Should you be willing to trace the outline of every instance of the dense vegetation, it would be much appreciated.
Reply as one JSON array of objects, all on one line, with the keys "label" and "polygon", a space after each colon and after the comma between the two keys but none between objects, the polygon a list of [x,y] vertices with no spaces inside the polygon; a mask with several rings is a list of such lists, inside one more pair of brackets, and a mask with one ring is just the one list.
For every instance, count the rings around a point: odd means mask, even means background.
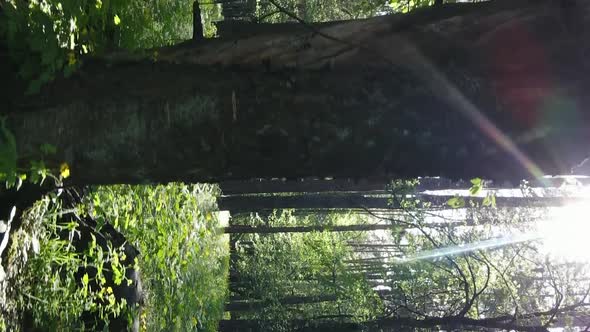
[{"label": "dense vegetation", "polygon": [[[260,321],[263,329],[267,330],[288,331],[293,329],[292,323],[299,320],[313,324],[318,321],[337,319],[348,319],[359,322],[376,318],[382,310],[383,305],[362,274],[351,272],[347,263],[355,260],[355,255],[349,242],[362,242],[366,235],[358,232],[311,232],[303,233],[246,234],[234,242],[235,252],[232,268],[233,278],[230,284],[231,291],[235,300],[227,306],[226,310],[236,309],[232,318]],[[245,220],[238,218],[233,222],[253,225],[263,223],[270,227],[316,225],[333,226],[358,222],[359,217],[353,214],[337,213],[315,214],[296,218],[291,210],[286,210],[281,213],[275,212],[263,221],[259,216],[253,215]]]},{"label": "dense vegetation", "polygon": [[[412,183],[397,182],[390,189],[390,199],[401,203],[398,209],[355,212],[310,212],[288,210],[263,217],[255,214],[238,217],[234,222],[259,228],[256,234],[232,235],[233,256],[230,271],[230,302],[225,309],[231,312],[231,319],[222,321],[222,331],[239,331],[241,326],[272,331],[381,330],[415,330],[459,326],[463,329],[537,331],[553,324],[564,327],[578,326],[586,313],[585,304],[588,295],[587,264],[554,255],[535,233],[540,221],[547,217],[547,210],[523,203],[520,207],[502,207],[496,205],[494,193],[490,192],[480,202],[455,196],[440,207],[411,197]],[[483,190],[482,180],[474,179],[469,191],[474,196]],[[325,229],[320,232],[303,227],[321,224]],[[343,225],[355,225],[356,231],[339,229]],[[385,226],[377,230],[362,230],[366,226]],[[525,184],[521,189],[525,193],[531,190]],[[281,232],[273,233],[272,228],[281,228]]]},{"label": "dense vegetation", "polygon": [[128,186],[100,187],[91,197],[92,205],[96,214],[108,220],[126,236],[128,240],[136,246],[141,254],[137,263],[143,276],[144,291],[146,299],[143,311],[146,329],[150,331],[170,329],[181,331],[195,330],[214,331],[217,327],[218,320],[222,317],[227,285],[228,257],[228,243],[219,232],[219,224],[215,199],[219,190],[213,185],[195,185],[169,184],[165,186],[144,186],[132,187]]},{"label": "dense vegetation", "polygon": [[[11,235],[12,242],[5,259],[7,272],[2,289],[3,326],[9,330],[32,329],[32,325],[19,326],[21,319],[45,330],[71,330],[80,328],[78,319],[85,311],[98,312],[99,316],[113,318],[112,313],[140,320],[141,330],[159,330],[166,329],[215,331],[218,320],[222,317],[227,285],[228,244],[218,232],[219,228],[215,204],[216,186],[170,184],[165,186],[148,186],[134,187],[124,186],[96,188],[76,210],[76,214],[92,214],[99,225],[109,223],[126,236],[128,242],[140,251],[131,266],[124,265],[124,247],[110,247],[105,251],[93,241],[87,252],[81,253],[69,242],[83,231],[83,221],[70,220],[66,224],[60,216],[65,213],[57,196],[46,197],[25,214],[21,228]],[[127,312],[125,304],[115,295],[106,270],[119,271],[120,284],[138,282],[129,278],[126,269],[140,270],[143,296],[141,311]],[[93,276],[90,272],[80,275],[79,267],[96,266],[106,271]]]}]

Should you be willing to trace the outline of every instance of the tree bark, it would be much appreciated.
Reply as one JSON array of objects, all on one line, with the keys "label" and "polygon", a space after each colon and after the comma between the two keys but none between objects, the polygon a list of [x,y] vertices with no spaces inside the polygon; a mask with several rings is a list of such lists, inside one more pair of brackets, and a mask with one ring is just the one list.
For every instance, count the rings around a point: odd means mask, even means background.
[{"label": "tree bark", "polygon": [[203,25],[202,22],[200,5],[198,1],[199,0],[195,0],[193,3],[193,38],[192,36],[193,41],[199,41],[203,39],[204,37]]},{"label": "tree bark", "polygon": [[229,226],[224,228],[224,233],[229,234],[252,234],[256,233],[260,234],[283,233],[296,233],[319,232],[325,231],[334,232],[359,231],[388,230],[396,227],[395,225],[385,224],[367,224],[363,225],[349,225],[331,226],[327,225],[311,226],[281,226],[273,227],[261,226],[255,227],[247,225],[239,225]]},{"label": "tree bark", "polygon": [[[258,193],[309,193],[332,192],[346,193],[355,192],[387,193],[387,185],[394,179],[384,178],[371,178],[356,179],[349,178],[329,179],[323,179],[311,178],[294,180],[280,179],[254,179],[247,181],[226,181],[219,184],[221,190],[224,195],[257,194]],[[420,183],[415,186],[416,193],[427,190],[454,189],[467,189],[471,187],[471,183],[463,181],[454,181],[449,179],[439,178],[421,178]]]},{"label": "tree bark", "polygon": [[[291,305],[295,305],[315,303],[335,301],[337,300],[337,297],[333,295],[320,295],[318,296],[292,296],[283,298],[278,300],[278,304],[279,303],[284,306]],[[259,310],[263,308],[268,306],[270,304],[256,299],[250,299],[248,300],[232,301],[226,304],[224,308],[225,311],[237,312],[252,311]]]},{"label": "tree bark", "polygon": [[[422,319],[408,318],[404,317],[380,319],[367,323],[362,323],[340,322],[332,320],[327,320],[321,323],[314,325],[305,320],[292,321],[292,331],[370,331],[412,331],[418,328],[427,329],[455,329],[459,330],[470,329],[488,329],[513,330],[527,332],[548,332],[547,328],[540,325],[520,325],[518,321],[506,319],[503,320],[494,318],[473,319],[465,317],[456,317],[450,316],[441,318],[435,317]],[[230,321],[229,320],[220,322],[220,331],[228,332],[231,331],[240,331],[240,326],[242,327],[241,331],[257,331],[261,325],[261,322],[254,320],[240,320]]]},{"label": "tree bark", "polygon": [[[456,179],[476,177],[513,180],[545,174],[562,174],[590,152],[582,142],[590,140],[587,91],[589,68],[584,52],[590,29],[564,31],[560,7],[550,1],[494,1],[471,4],[450,4],[437,8],[429,8],[410,14],[312,26],[313,31],[305,32],[306,26],[291,24],[278,34],[278,28],[243,40],[217,40],[159,50],[156,61],[118,55],[103,59],[89,59],[72,78],[57,80],[34,98],[15,98],[7,112],[9,125],[15,133],[22,164],[34,157],[41,143],[53,143],[59,149],[55,161],[68,161],[72,171],[71,183],[78,184],[218,181],[258,178],[334,177],[338,178],[443,176]],[[589,18],[581,15],[590,5],[583,2],[570,20],[582,28],[590,25]]]},{"label": "tree bark", "polygon": [[[223,196],[218,199],[219,210],[227,210],[234,214],[252,212],[262,212],[280,209],[303,209],[307,210],[322,209],[400,209],[399,202],[392,201],[390,195],[383,194],[377,195],[370,193],[309,193],[297,195],[281,195],[267,196],[241,195]],[[540,207],[561,206],[578,202],[584,202],[586,198],[567,197],[496,197],[496,207]],[[426,203],[430,203],[432,208],[443,207],[448,207],[447,202],[457,196],[449,195],[435,195],[417,194],[416,199]],[[467,202],[471,201],[480,205],[484,202],[484,197],[462,197]]]},{"label": "tree bark", "polygon": [[305,21],[308,21],[307,8],[307,0],[297,0],[296,4],[297,12],[297,16]]}]

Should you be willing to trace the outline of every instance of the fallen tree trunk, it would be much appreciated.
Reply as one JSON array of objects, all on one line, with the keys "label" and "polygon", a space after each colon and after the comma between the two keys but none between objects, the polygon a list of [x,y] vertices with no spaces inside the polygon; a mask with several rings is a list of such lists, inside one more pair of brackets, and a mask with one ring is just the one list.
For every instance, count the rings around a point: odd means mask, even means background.
[{"label": "fallen tree trunk", "polygon": [[272,177],[401,178],[421,176],[444,176],[452,179],[478,177],[508,180],[535,177],[542,173],[563,174],[590,152],[581,142],[590,140],[588,109],[588,63],[583,55],[587,47],[588,3],[581,3],[566,11],[551,1],[494,1],[472,4],[452,4],[421,10],[416,13],[313,26],[292,25],[236,40],[218,40],[158,50],[149,60],[123,54],[101,59],[89,59],[73,77],[55,81],[34,98],[11,98],[8,110],[10,128],[15,132],[22,164],[30,160],[42,142],[57,145],[56,161],[68,161],[72,170],[71,182],[77,184],[216,181]]}]

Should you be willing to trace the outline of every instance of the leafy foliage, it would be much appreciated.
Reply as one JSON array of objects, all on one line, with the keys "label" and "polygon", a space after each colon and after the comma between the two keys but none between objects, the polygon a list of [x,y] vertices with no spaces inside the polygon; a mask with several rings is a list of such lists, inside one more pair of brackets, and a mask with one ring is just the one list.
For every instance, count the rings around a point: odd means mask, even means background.
[{"label": "leafy foliage", "polygon": [[[388,4],[395,12],[399,12],[406,13],[412,10],[422,7],[434,5],[435,0],[389,0]],[[455,2],[454,0],[445,2]]]},{"label": "leafy foliage", "polygon": [[[10,330],[19,330],[19,320],[29,320],[22,314],[27,313],[33,317],[28,328],[35,326],[51,330],[71,330],[84,328],[80,318],[84,311],[95,312],[102,319],[123,314],[126,307],[125,299],[117,300],[105,279],[104,272],[107,268],[119,271],[120,283],[125,281],[125,267],[120,263],[122,253],[119,248],[110,248],[106,252],[94,244],[86,255],[81,255],[70,241],[62,236],[63,232],[73,235],[77,232],[78,224],[74,221],[64,225],[60,220],[62,209],[58,197],[53,193],[39,201],[24,214],[22,226],[11,235],[12,243],[9,250],[6,264],[9,268],[6,280],[6,292],[3,303],[3,310],[12,313],[6,323]],[[94,266],[98,272],[90,281],[86,273],[80,281],[79,268]],[[99,287],[90,287],[90,282],[95,282]]]},{"label": "leafy foliage", "polygon": [[[366,211],[366,221],[391,224],[390,231],[335,233],[326,232],[245,234],[235,240],[237,250],[233,261],[230,288],[233,300],[229,306],[233,318],[257,322],[257,328],[276,331],[294,330],[397,329],[401,330],[428,329],[484,329],[540,331],[552,326],[575,327],[575,322],[566,318],[586,315],[590,289],[587,282],[588,264],[557,261],[544,253],[543,244],[531,235],[535,227],[546,215],[542,208],[524,205],[515,207],[496,207],[494,192],[485,188],[485,180],[473,179],[468,193],[485,197],[480,204],[468,197],[456,197],[461,206],[434,206],[419,199],[414,189],[417,181],[395,181],[390,187],[394,211]],[[291,211],[274,212],[267,218],[236,219],[234,223],[273,226],[358,223],[360,215],[341,221],[337,214],[317,213],[300,216]]]},{"label": "leafy foliage", "polygon": [[[476,196],[484,190],[485,186],[485,181],[479,178],[475,178],[470,180],[472,185],[468,191],[471,196]],[[465,198],[460,196],[455,196],[447,201],[447,205],[452,208],[456,209],[465,207],[467,203]],[[496,207],[496,197],[494,191],[487,191],[483,200],[482,203],[483,206],[492,207]],[[474,206],[478,204],[470,200],[469,203],[470,206]]]},{"label": "leafy foliage", "polygon": [[[587,300],[589,288],[582,275],[588,273],[587,264],[573,264],[565,265],[542,254],[542,243],[528,240],[522,241],[515,234],[529,233],[543,212],[538,208],[529,208],[525,206],[514,208],[496,208],[492,198],[480,206],[471,202],[467,206],[462,198],[460,207],[448,202],[452,209],[443,218],[441,212],[437,213],[423,209],[421,202],[398,195],[406,200],[401,219],[387,219],[400,224],[406,228],[402,235],[393,233],[399,252],[399,259],[382,271],[386,277],[382,287],[387,287],[392,291],[384,297],[391,320],[411,318],[416,321],[427,321],[432,318],[437,318],[435,325],[441,326],[447,318],[450,325],[454,317],[468,317],[472,326],[480,319],[482,326],[490,327],[488,319],[493,320],[496,328],[517,329],[515,330],[538,328],[538,318],[549,326],[556,316],[584,312],[583,302]],[[483,190],[483,180],[473,179],[470,194],[476,194]]]},{"label": "leafy foliage", "polygon": [[[390,8],[384,1],[378,0],[364,0],[360,1],[348,0],[330,0],[326,1],[318,0],[303,0],[299,1],[287,0],[276,1],[276,3],[285,8],[307,22],[321,22],[352,19],[358,19],[382,15],[390,12]],[[280,12],[272,3],[265,1],[260,1],[257,8],[256,16],[256,20],[262,22],[275,23],[293,21],[290,17],[284,13]]]},{"label": "leafy foliage", "polygon": [[[104,54],[117,49],[138,50],[170,45],[192,38],[192,1],[152,0],[148,1],[104,0],[40,0],[28,1],[10,0],[4,4],[0,24],[0,37],[4,39],[14,62],[19,65],[19,76],[29,84],[28,93],[37,93],[42,85],[62,75],[68,76],[82,65],[88,54]],[[220,6],[209,3],[201,6],[206,36],[214,36],[215,32],[213,21],[220,19]]]},{"label": "leafy foliage", "polygon": [[121,186],[99,187],[92,196],[92,203],[97,218],[110,218],[113,225],[126,235],[127,239],[139,249],[141,254],[138,264],[144,276],[144,285],[147,301],[144,311],[144,326],[149,330],[172,330],[185,331],[192,330],[215,331],[223,313],[223,303],[226,297],[228,261],[227,244],[217,230],[218,226],[215,197],[218,191],[214,185],[200,185],[169,184],[165,186]]},{"label": "leafy foliage", "polygon": [[[328,232],[302,233],[255,234],[242,237],[238,243],[238,259],[234,268],[238,278],[239,286],[233,287],[232,291],[241,297],[253,300],[263,307],[259,310],[246,312],[241,314],[244,318],[259,320],[265,330],[280,331],[289,331],[293,329],[292,322],[299,320],[309,321],[310,325],[329,317],[341,317],[349,321],[361,321],[374,319],[382,306],[379,299],[371,290],[363,275],[350,269],[347,261],[353,260],[355,256],[348,243],[364,236],[353,232],[338,233]],[[296,218],[290,210],[274,213],[264,222],[271,226],[302,225],[317,224],[318,219],[310,217]],[[321,218],[323,222],[330,224],[351,223],[351,215],[328,214]],[[259,224],[260,218],[254,217],[253,224]]]},{"label": "leafy foliage", "polygon": [[6,189],[14,188],[18,191],[25,180],[33,184],[43,184],[47,177],[51,178],[56,186],[62,185],[64,179],[68,178],[70,175],[69,165],[65,162],[52,167],[47,165],[45,158],[55,153],[55,147],[47,143],[41,145],[39,151],[36,155],[37,159],[31,159],[29,167],[21,167],[17,165],[18,161],[18,156],[15,139],[11,132],[4,125],[3,121],[0,120],[0,135],[4,137],[0,137],[0,181],[4,181]]},{"label": "leafy foliage", "polygon": [[19,75],[26,81],[31,81],[29,93],[37,92],[41,85],[55,78],[58,73],[62,72],[67,76],[80,65],[79,59],[81,55],[90,52],[99,52],[103,51],[114,43],[115,26],[113,19],[114,13],[120,9],[122,1],[108,1],[104,6],[100,0],[79,2],[74,0],[57,1],[45,0],[27,2],[21,1],[10,1],[3,7],[4,19],[0,25],[1,35],[6,38],[8,47],[14,61],[20,65]]},{"label": "leafy foliage", "polygon": [[[99,225],[110,221],[140,249],[141,254],[135,264],[142,273],[146,295],[146,307],[141,312],[141,330],[191,330],[214,331],[222,314],[227,286],[227,243],[217,232],[215,197],[217,190],[214,186],[170,184],[166,186],[151,187],[147,186],[139,187],[121,186],[97,188],[84,205],[77,208],[75,213],[85,214],[88,209],[95,215]],[[55,330],[71,330],[83,328],[80,316],[85,312],[96,312],[101,319],[125,314],[130,315],[124,299],[117,299],[105,273],[110,270],[115,285],[132,282],[126,277],[125,253],[121,248],[109,246],[107,251],[96,244],[94,236],[86,251],[79,253],[70,240],[80,231],[75,221],[64,224],[59,217],[64,213],[57,195],[52,193],[35,204],[24,216],[22,226],[11,235],[12,243],[4,266],[8,266],[5,284],[6,295],[2,297],[2,311],[12,313],[0,322],[7,328],[17,331],[25,313],[31,314],[31,323],[44,329]],[[97,272],[93,275],[80,274],[79,267],[91,267]]]}]

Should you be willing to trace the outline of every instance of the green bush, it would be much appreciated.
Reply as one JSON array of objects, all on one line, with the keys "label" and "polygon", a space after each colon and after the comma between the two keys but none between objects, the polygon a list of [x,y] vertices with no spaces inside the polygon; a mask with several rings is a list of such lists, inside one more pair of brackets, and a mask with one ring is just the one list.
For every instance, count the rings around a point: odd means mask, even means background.
[{"label": "green bush", "polygon": [[124,274],[125,269],[115,258],[120,254],[116,247],[107,251],[95,250],[96,255],[85,256],[78,252],[70,241],[59,236],[65,232],[73,235],[77,230],[77,222],[72,222],[65,224],[59,218],[63,212],[56,196],[52,194],[35,203],[23,216],[21,227],[11,233],[11,244],[6,260],[7,274],[4,286],[3,310],[8,313],[4,328],[11,330],[23,328],[20,323],[25,321],[25,330],[34,326],[46,330],[74,330],[83,329],[80,317],[84,311],[94,312],[101,318],[122,314],[125,307],[125,300],[116,300],[111,287],[106,286],[103,273],[98,273],[96,278],[100,287],[88,287],[89,281],[88,277],[80,279],[78,273],[80,267],[99,266],[103,269],[117,267]]},{"label": "green bush", "polygon": [[[45,0],[25,1],[9,0],[4,3],[0,12],[0,40],[4,40],[14,63],[18,65],[20,77],[29,84],[28,93],[37,93],[43,85],[62,75],[68,76],[81,66],[87,55],[102,55],[118,49],[135,50],[167,46],[179,43],[192,37],[192,0],[92,0],[88,1],[70,0]],[[220,6],[205,0],[201,7],[205,35],[212,38],[215,34],[215,27],[213,22],[221,19]]]},{"label": "green bush", "polygon": [[[117,186],[97,188],[75,212],[82,214],[89,210],[94,215],[98,225],[110,220],[140,252],[136,264],[141,272],[146,299],[140,318],[142,331],[195,331],[215,331],[223,313],[223,304],[226,298],[228,270],[228,243],[224,236],[219,234],[215,197],[219,189],[209,185],[170,184],[165,186]],[[4,312],[0,324],[0,330],[19,331],[22,322],[32,320],[33,324],[25,328],[37,327],[43,330],[83,330],[80,315],[85,311],[95,312],[100,318],[126,313],[124,300],[117,300],[103,274],[99,272],[95,277],[79,274],[78,267],[95,266],[99,271],[109,269],[113,272],[115,281],[125,282],[124,252],[118,248],[103,249],[92,242],[82,254],[62,234],[74,234],[77,230],[76,222],[66,223],[59,217],[65,212],[54,194],[38,202],[24,214],[22,226],[10,234],[12,242],[4,266],[7,272],[5,281],[0,284],[0,291],[6,291],[0,298],[0,308]]]},{"label": "green bush", "polygon": [[142,326],[149,331],[171,330],[178,331],[200,330],[205,331],[215,331],[223,313],[223,304],[226,297],[228,266],[228,243],[218,231],[217,208],[215,198],[218,193],[217,187],[209,185],[168,184],[157,186],[121,186],[99,187],[92,196],[95,216],[102,217],[110,217],[112,222],[141,252],[138,260],[146,295],[146,306],[143,312]]}]

